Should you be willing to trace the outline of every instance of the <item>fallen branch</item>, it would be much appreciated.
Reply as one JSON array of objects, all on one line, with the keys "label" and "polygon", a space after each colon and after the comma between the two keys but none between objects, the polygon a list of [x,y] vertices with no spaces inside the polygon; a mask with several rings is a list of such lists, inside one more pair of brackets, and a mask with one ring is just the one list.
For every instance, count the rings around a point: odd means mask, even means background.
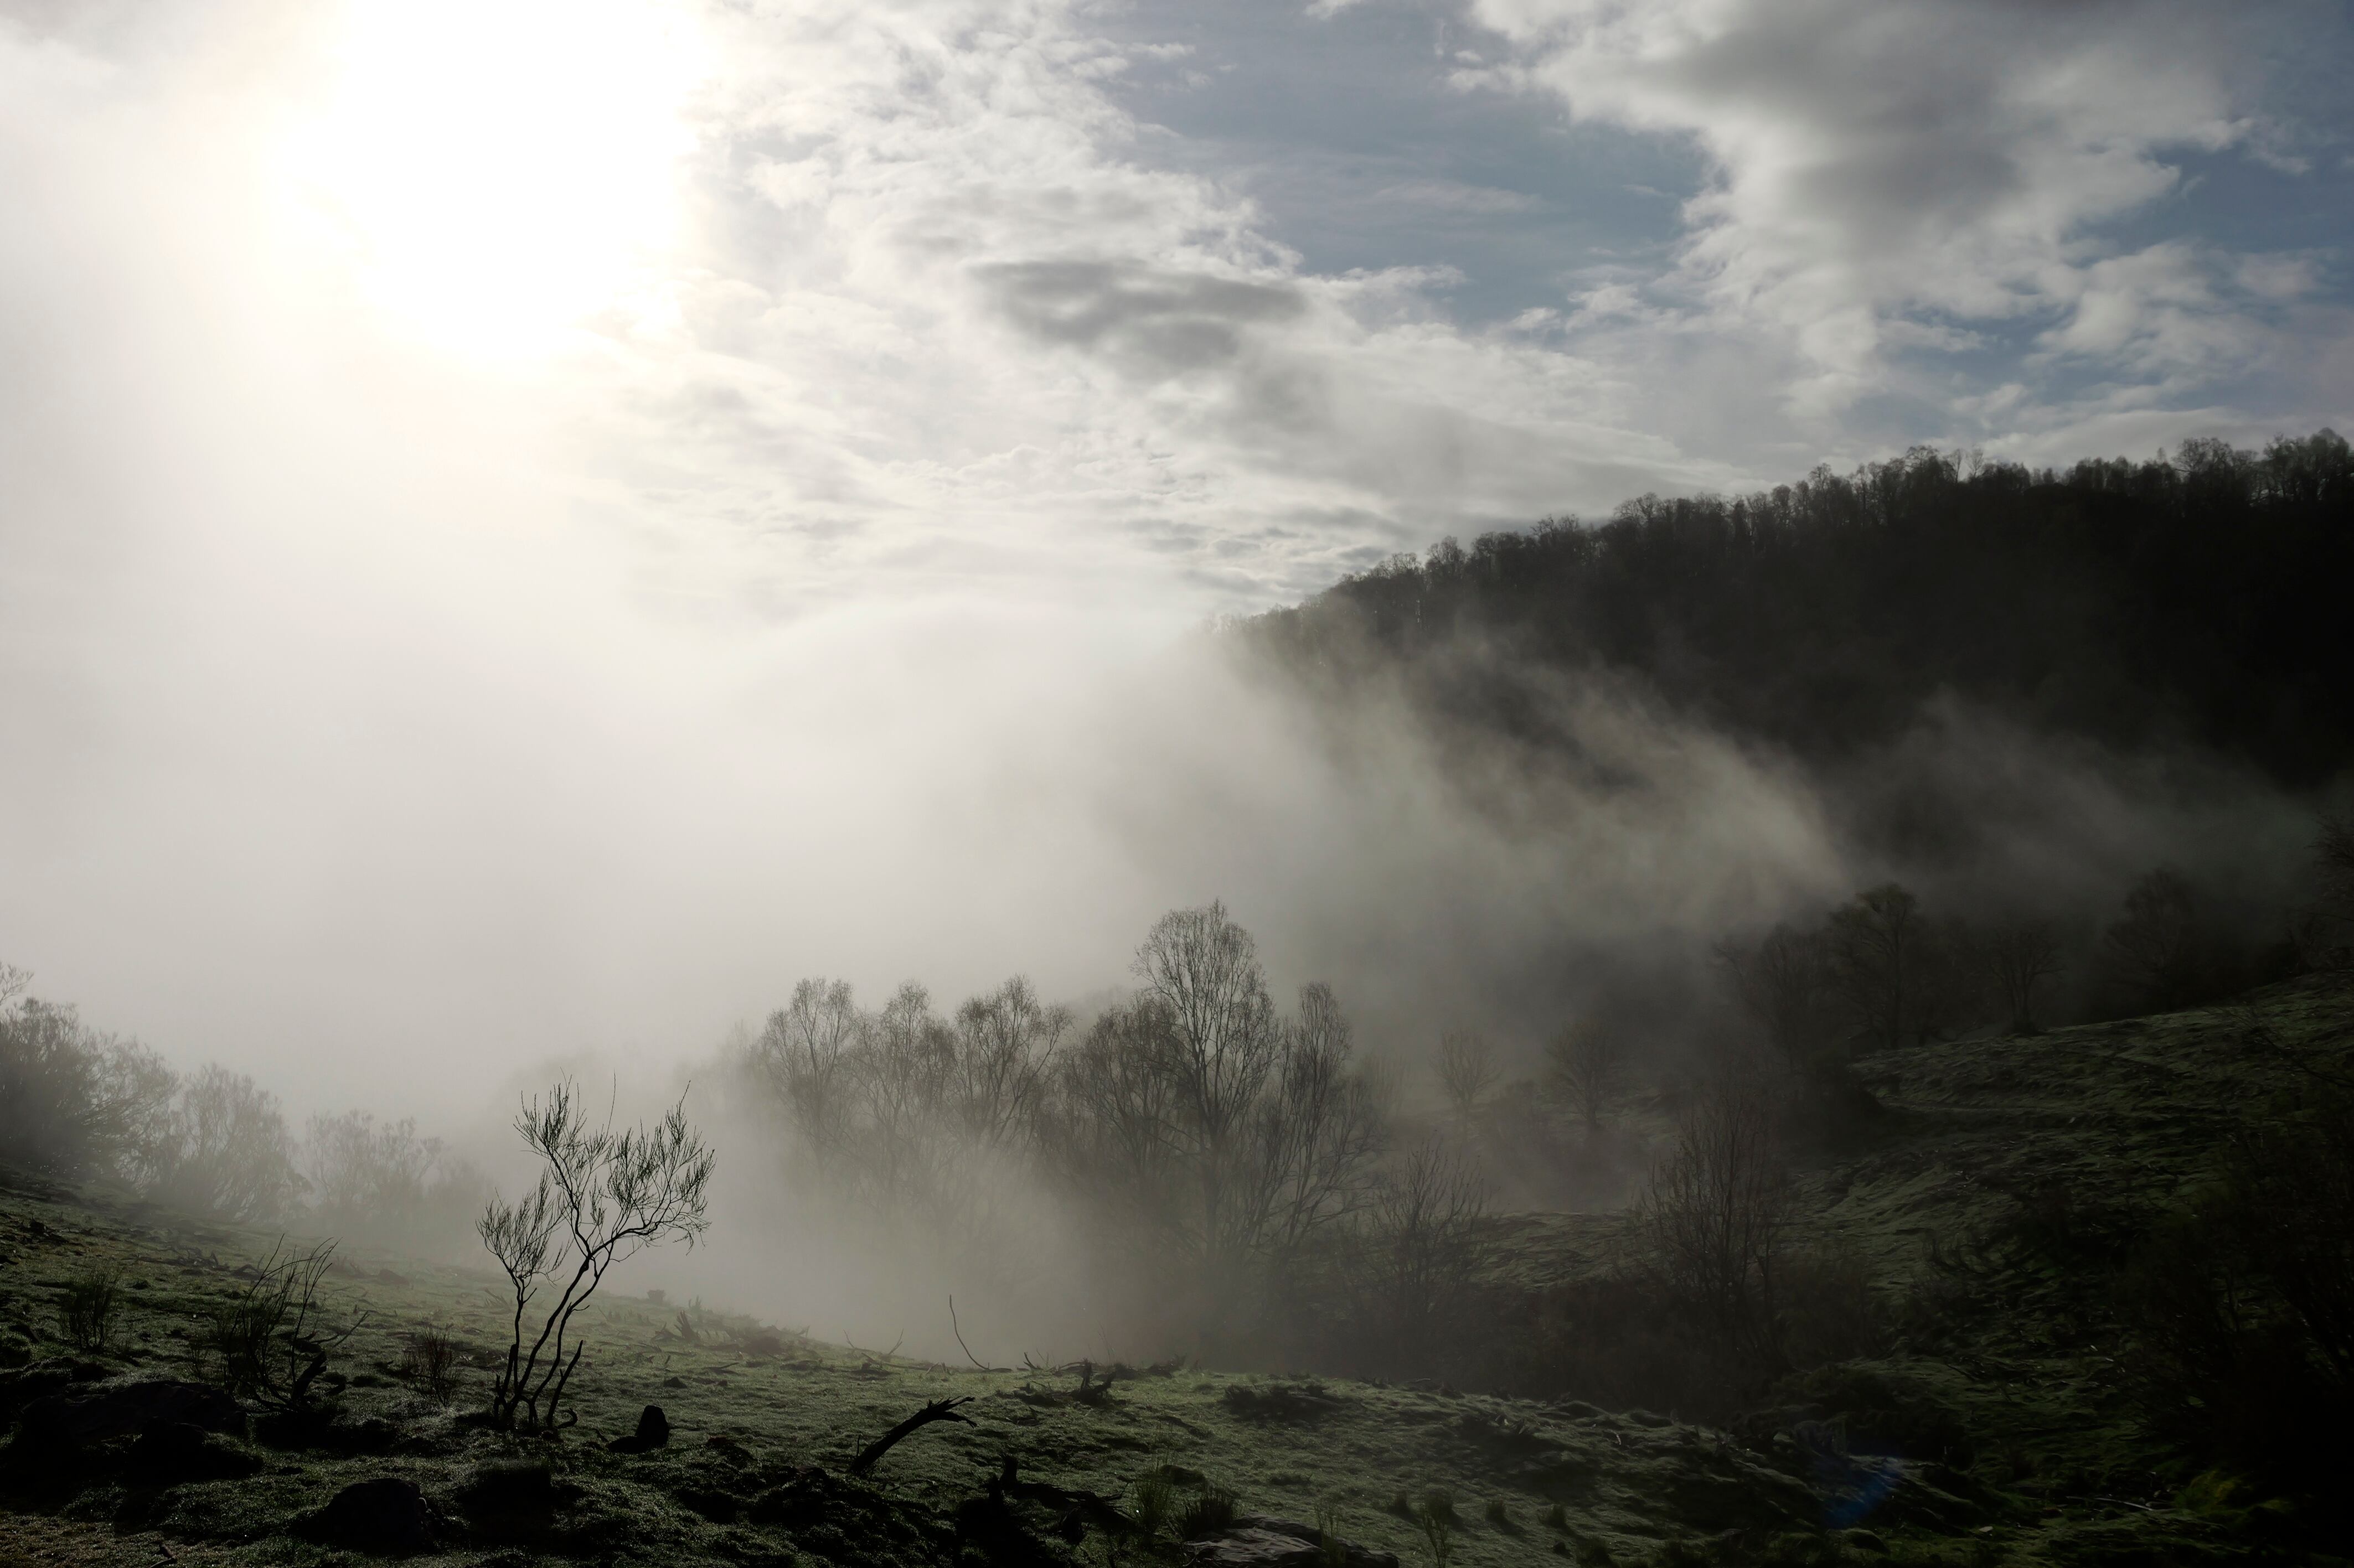
[{"label": "fallen branch", "polygon": [[972,1395],[932,1401],[916,1414],[896,1425],[866,1447],[851,1464],[847,1473],[855,1476],[865,1474],[898,1442],[924,1425],[936,1421],[948,1420],[971,1425],[970,1419],[957,1413],[957,1407],[970,1402]]},{"label": "fallen branch", "polygon": [[974,1366],[984,1372],[999,1372],[1010,1370],[991,1367],[981,1362],[974,1356],[961,1338],[960,1326],[958,1322],[952,1294],[947,1298],[951,1316],[952,1329],[960,1345]]}]

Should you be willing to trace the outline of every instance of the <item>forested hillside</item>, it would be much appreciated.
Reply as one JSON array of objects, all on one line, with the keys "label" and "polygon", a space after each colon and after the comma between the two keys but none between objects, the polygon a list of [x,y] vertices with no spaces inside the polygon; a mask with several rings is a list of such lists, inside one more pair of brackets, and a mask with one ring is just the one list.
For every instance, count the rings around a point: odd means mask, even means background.
[{"label": "forested hillside", "polygon": [[2190,745],[2249,761],[2284,786],[2318,787],[2354,762],[2354,618],[2346,613],[2354,571],[2354,451],[2332,430],[2250,452],[2214,441],[2189,441],[2171,459],[2086,461],[2065,471],[1966,461],[1925,449],[1841,476],[1819,467],[1801,482],[1744,497],[1637,498],[1599,524],[1562,518],[1394,559],[1309,601],[1244,622],[1239,635],[1295,676],[1328,692],[1398,674],[1431,717],[1543,741],[1543,720],[1528,686],[1542,673],[1601,667],[1638,680],[1683,714],[1821,761],[1891,738],[1940,692],[1993,706],[2037,728],[2131,750]]}]

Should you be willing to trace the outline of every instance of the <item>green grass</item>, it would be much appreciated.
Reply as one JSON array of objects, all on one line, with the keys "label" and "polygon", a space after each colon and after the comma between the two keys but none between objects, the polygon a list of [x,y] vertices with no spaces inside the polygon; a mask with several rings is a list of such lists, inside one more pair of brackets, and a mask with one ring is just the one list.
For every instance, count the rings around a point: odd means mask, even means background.
[{"label": "green grass", "polygon": [[[1312,1383],[1182,1370],[1121,1376],[1101,1400],[1076,1400],[1077,1374],[990,1373],[851,1352],[717,1312],[690,1316],[694,1340],[678,1333],[679,1308],[629,1296],[600,1297],[585,1316],[590,1349],[574,1383],[581,1425],[550,1442],[470,1426],[504,1336],[500,1282],[489,1272],[347,1248],[327,1287],[334,1311],[373,1314],[338,1361],[342,1432],[373,1435],[376,1453],[249,1447],[264,1467],[249,1478],[141,1490],[98,1464],[46,1489],[14,1481],[0,1502],[0,1562],[158,1563],[160,1538],[181,1563],[323,1564],[339,1556],[287,1531],[350,1481],[385,1474],[413,1478],[438,1513],[446,1563],[952,1563],[962,1509],[970,1561],[1107,1561],[1098,1526],[1075,1550],[1055,1533],[1056,1507],[1017,1508],[1030,1536],[993,1544],[970,1523],[1001,1471],[1163,1518],[1154,1543],[1121,1542],[1121,1563],[1180,1562],[1173,1524],[1206,1490],[1426,1563],[1427,1499],[1449,1499],[1453,1563],[2221,1562],[2247,1545],[2138,1436],[2120,1393],[2112,1345],[2070,1331],[2077,1277],[1988,1241],[2041,1224],[2067,1245],[2097,1245],[2111,1217],[2165,1202],[2200,1172],[2233,1118],[2296,1091],[2296,1069],[2243,1044],[2253,1015],[2218,1009],[2011,1040],[1978,1040],[1889,1054],[1861,1066],[1885,1113],[1806,1171],[1809,1224],[1867,1258],[1903,1347],[1878,1360],[1819,1371],[1774,1396],[1897,1427],[1947,1457],[1918,1465],[1861,1532],[1832,1531],[1788,1434],[1718,1432],[1665,1418],[1331,1379]],[[110,1350],[89,1359],[104,1374],[206,1378],[201,1331],[276,1236],[196,1223],[99,1189],[74,1192],[8,1176],[0,1202],[0,1361],[79,1357],[59,1337],[59,1302],[70,1284],[112,1272],[119,1280]],[[1502,1268],[1534,1284],[1605,1266],[1621,1217],[1519,1216],[1506,1225]],[[2285,1047],[2345,1056],[2354,1013],[2343,991],[2312,981],[2266,992],[2260,1016]],[[524,1524],[470,1503],[502,1466],[547,1464],[564,1502]],[[935,1423],[904,1441],[863,1484],[840,1476],[860,1447],[927,1400],[971,1394],[971,1426]],[[415,1331],[444,1330],[464,1349],[447,1404],[403,1383]],[[639,1457],[606,1453],[647,1403],[663,1405],[674,1432],[669,1447]],[[1980,1270],[1932,1267],[1931,1246],[1964,1254],[1976,1239]]]}]

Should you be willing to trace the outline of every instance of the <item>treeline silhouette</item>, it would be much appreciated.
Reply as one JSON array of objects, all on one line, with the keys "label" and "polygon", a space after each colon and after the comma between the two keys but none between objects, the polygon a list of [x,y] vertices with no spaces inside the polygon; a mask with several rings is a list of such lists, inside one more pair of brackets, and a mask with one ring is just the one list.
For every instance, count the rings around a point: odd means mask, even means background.
[{"label": "treeline silhouette", "polygon": [[29,974],[0,962],[0,1162],[68,1181],[106,1177],[125,1183],[144,1199],[183,1211],[240,1224],[302,1223],[347,1235],[435,1251],[464,1232],[490,1185],[482,1172],[433,1138],[419,1136],[413,1119],[380,1122],[366,1110],[312,1116],[301,1139],[292,1134],[277,1097],[249,1076],[213,1064],[179,1073],[150,1047],[88,1026],[74,1007],[28,995]]},{"label": "treeline silhouette", "polygon": [[2152,461],[2090,460],[2065,471],[1963,459],[1923,448],[1842,476],[1819,466],[1802,482],[1737,498],[1641,496],[1599,524],[1562,518],[1394,558],[1299,605],[1242,621],[1235,634],[1312,689],[1341,692],[1376,677],[1398,679],[1432,717],[1543,745],[1549,720],[1532,676],[1600,668],[1639,681],[1685,715],[1812,759],[1832,759],[1893,739],[1941,692],[1995,708],[2041,732],[2086,736],[2124,751],[2190,745],[2244,760],[2288,789],[2323,785],[2354,763],[2354,707],[2344,697],[2354,668],[2354,450],[2329,429],[2253,451],[2200,440]]}]

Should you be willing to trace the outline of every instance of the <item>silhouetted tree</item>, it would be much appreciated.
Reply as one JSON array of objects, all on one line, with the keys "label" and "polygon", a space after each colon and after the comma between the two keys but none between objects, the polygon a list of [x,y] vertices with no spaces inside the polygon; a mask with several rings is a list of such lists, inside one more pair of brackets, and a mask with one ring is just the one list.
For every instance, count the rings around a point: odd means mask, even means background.
[{"label": "silhouetted tree", "polygon": [[1639,1211],[1653,1249],[1658,1278],[1668,1299],[1693,1315],[1715,1348],[1761,1374],[1779,1372],[1783,1364],[1778,1293],[1793,1202],[1788,1168],[1779,1147],[1773,1102],[1760,1084],[1731,1076],[1712,1084],[1681,1116],[1676,1151],[1658,1172]]},{"label": "silhouetted tree", "polygon": [[1545,1050],[1550,1087],[1591,1132],[1599,1127],[1615,1101],[1625,1065],[1625,1054],[1615,1034],[1597,1021],[1584,1018],[1565,1025],[1548,1042]]},{"label": "silhouetted tree", "polygon": [[166,1136],[169,1108],[178,1080],[151,1050],[89,1030],[72,1007],[48,1003],[25,995],[30,978],[25,971],[0,964],[0,1157],[67,1176],[104,1170],[136,1175]]},{"label": "silhouetted tree", "polygon": [[1822,932],[1803,932],[1780,923],[1752,948],[1723,943],[1715,951],[1732,980],[1734,995],[1743,1012],[1793,1069],[1810,1074],[1819,1072],[1834,1044],[1830,1010],[1833,977],[1830,952]]},{"label": "silhouetted tree", "polygon": [[2313,963],[2339,968],[2354,962],[2354,820],[2326,816],[2319,821],[2312,853],[2317,895],[2316,906],[2299,939]]},{"label": "silhouetted tree", "polygon": [[1281,1272],[1310,1235],[1356,1209],[1384,1132],[1379,1087],[1352,1064],[1348,1025],[1328,987],[1305,987],[1297,1017],[1287,1023],[1274,1011],[1250,937],[1215,905],[1163,916],[1140,948],[1135,969],[1145,987],[1132,1001],[1105,1012],[1057,1075],[1054,1107],[1042,1127],[1039,1146],[1076,1192],[1163,1265],[1193,1277],[1214,1302],[1232,1304],[1256,1281]]},{"label": "silhouetted tree", "polygon": [[2233,943],[2223,936],[2199,889],[2175,870],[2162,867],[2145,874],[2126,894],[2122,916],[2104,932],[2103,957],[2111,977],[2136,1010],[2158,1011],[2191,1006],[2235,988],[2243,962]]},{"label": "silhouetted tree", "polygon": [[279,1217],[305,1185],[294,1163],[294,1147],[275,1096],[259,1086],[251,1077],[209,1064],[181,1085],[158,1146],[146,1156],[146,1185],[152,1193],[175,1204],[243,1223]]},{"label": "silhouetted tree", "polygon": [[866,1022],[854,1004],[852,986],[842,980],[806,979],[797,983],[790,1005],[770,1014],[752,1048],[753,1065],[784,1104],[802,1145],[824,1160],[844,1141],[848,1073],[852,1054],[862,1040]]},{"label": "silhouetted tree", "polygon": [[[511,1345],[492,1393],[491,1414],[496,1423],[552,1431],[585,1344],[568,1340],[573,1322],[612,1266],[646,1248],[675,1238],[692,1244],[707,1227],[707,1189],[716,1157],[684,1117],[683,1100],[656,1125],[620,1130],[586,1121],[573,1085],[562,1082],[525,1105],[514,1126],[542,1168],[535,1188],[518,1202],[494,1197],[477,1224],[478,1233],[510,1280],[513,1306]],[[558,1287],[526,1343],[535,1302],[548,1284]]]},{"label": "silhouetted tree", "polygon": [[1895,884],[1869,889],[1830,915],[1825,937],[1831,983],[1847,1003],[1861,1036],[1877,1048],[1893,1048],[1903,1043],[1916,1022],[1927,934],[1915,895]]},{"label": "silhouetted tree", "polygon": [[1502,1075],[1492,1048],[1483,1036],[1469,1031],[1449,1031],[1442,1036],[1437,1065],[1438,1076],[1457,1122],[1469,1125]]},{"label": "silhouetted tree", "polygon": [[1415,1147],[1397,1166],[1373,1183],[1370,1202],[1357,1222],[1349,1255],[1359,1320],[1373,1330],[1382,1365],[1427,1371],[1458,1351],[1459,1315],[1472,1296],[1483,1254],[1479,1234],[1487,1200],[1479,1172],[1459,1150],[1435,1138]]},{"label": "silhouetted tree", "polygon": [[370,1113],[355,1110],[338,1116],[313,1115],[308,1124],[299,1168],[308,1189],[312,1223],[339,1234],[424,1245],[464,1233],[490,1190],[488,1179],[469,1162],[451,1155],[439,1139],[419,1137],[413,1118],[381,1123]]},{"label": "silhouetted tree", "polygon": [[2037,1033],[2036,998],[2039,988],[2067,971],[2062,948],[2049,921],[2032,920],[2000,927],[1981,934],[1974,943],[1973,953],[1986,985],[1996,998],[2011,1033]]}]

